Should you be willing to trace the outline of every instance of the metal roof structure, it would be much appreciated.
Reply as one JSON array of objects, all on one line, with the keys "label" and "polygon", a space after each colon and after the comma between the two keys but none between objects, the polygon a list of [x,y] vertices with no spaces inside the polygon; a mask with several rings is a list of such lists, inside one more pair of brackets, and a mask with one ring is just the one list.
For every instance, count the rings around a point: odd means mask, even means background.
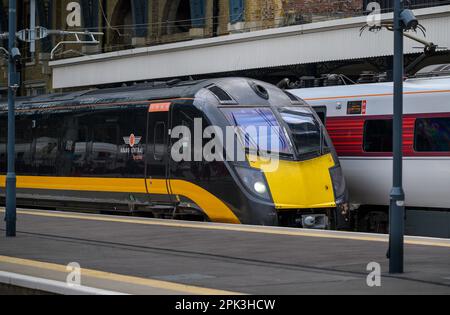
[{"label": "metal roof structure", "polygon": [[[53,88],[57,89],[135,81],[148,80],[253,69],[363,58],[389,56],[393,54],[393,33],[386,30],[376,33],[364,32],[360,37],[360,28],[367,23],[366,17],[359,17],[258,31],[164,45],[127,50],[55,61],[49,63],[53,70]],[[427,30],[427,40],[445,47],[450,47],[450,5],[415,10],[416,15]],[[405,39],[405,53],[419,53],[417,42]],[[393,19],[391,13],[382,15],[383,20]]]},{"label": "metal roof structure", "polygon": [[[376,94],[382,96],[390,96],[393,92],[393,82],[385,82],[381,83],[361,84],[342,86],[334,86],[315,88],[310,88],[287,90],[297,96],[307,100],[336,99],[338,102],[340,98],[344,99],[353,98],[357,99],[367,97]],[[450,92],[450,76],[444,76],[440,77],[433,77],[415,78],[409,79],[404,82],[404,93],[424,93],[436,91],[446,91]]]}]

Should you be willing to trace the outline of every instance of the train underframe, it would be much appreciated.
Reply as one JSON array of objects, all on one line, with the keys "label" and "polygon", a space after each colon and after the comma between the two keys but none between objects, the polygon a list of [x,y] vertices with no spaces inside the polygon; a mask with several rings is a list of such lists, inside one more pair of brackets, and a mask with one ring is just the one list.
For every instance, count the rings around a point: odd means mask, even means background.
[{"label": "train underframe", "polygon": [[[436,208],[412,207],[405,208],[405,234],[413,236],[433,237],[444,238],[450,238],[450,209]],[[352,230],[359,232],[378,233],[385,234],[389,234],[389,207],[376,205],[364,205],[351,211],[350,217]]]}]

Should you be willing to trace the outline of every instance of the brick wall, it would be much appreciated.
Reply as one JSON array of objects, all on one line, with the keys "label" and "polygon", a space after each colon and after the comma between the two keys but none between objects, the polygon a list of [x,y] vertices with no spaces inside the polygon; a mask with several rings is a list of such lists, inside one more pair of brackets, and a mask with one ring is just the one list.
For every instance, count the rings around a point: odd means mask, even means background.
[{"label": "brick wall", "polygon": [[361,12],[363,7],[363,0],[283,0],[283,9],[286,11],[291,11],[312,14],[318,14],[343,13],[350,13]]}]

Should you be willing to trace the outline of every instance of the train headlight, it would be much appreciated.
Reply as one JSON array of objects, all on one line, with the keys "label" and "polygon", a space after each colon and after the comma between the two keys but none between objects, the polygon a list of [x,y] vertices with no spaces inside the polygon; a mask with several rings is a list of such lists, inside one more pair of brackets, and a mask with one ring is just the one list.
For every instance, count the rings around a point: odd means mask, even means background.
[{"label": "train headlight", "polygon": [[248,190],[260,197],[268,201],[272,201],[270,195],[264,174],[260,170],[251,168],[243,167],[238,167],[237,165],[236,170],[241,180]]},{"label": "train headlight", "polygon": [[330,169],[330,173],[333,184],[334,191],[336,200],[338,201],[345,202],[346,194],[346,184],[344,176],[342,170],[341,166],[337,166]]},{"label": "train headlight", "polygon": [[264,183],[260,182],[256,182],[254,185],[254,190],[258,193],[262,195],[266,194],[267,192],[267,187]]}]

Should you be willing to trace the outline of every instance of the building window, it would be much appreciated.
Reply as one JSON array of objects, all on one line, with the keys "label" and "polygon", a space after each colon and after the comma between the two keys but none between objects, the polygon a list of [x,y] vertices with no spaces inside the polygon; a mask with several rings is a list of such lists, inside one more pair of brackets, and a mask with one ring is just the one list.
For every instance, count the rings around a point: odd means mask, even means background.
[{"label": "building window", "polygon": [[189,32],[192,27],[191,6],[191,1],[187,0],[173,0],[171,1],[167,1],[165,12],[163,16],[164,35],[170,35]]},{"label": "building window", "polygon": [[26,96],[32,97],[46,94],[46,89],[45,85],[30,85],[25,87],[26,89]]},{"label": "building window", "polygon": [[244,15],[245,5],[243,0],[230,0],[230,23],[232,24],[243,21],[244,17]]},{"label": "building window", "polygon": [[393,122],[390,118],[389,120],[369,120],[365,122],[364,133],[364,151],[367,152],[378,152],[376,153],[385,152],[392,152],[393,148]]},{"label": "building window", "polygon": [[420,152],[450,152],[450,118],[427,118],[425,119],[417,119],[415,126],[415,151]]}]

